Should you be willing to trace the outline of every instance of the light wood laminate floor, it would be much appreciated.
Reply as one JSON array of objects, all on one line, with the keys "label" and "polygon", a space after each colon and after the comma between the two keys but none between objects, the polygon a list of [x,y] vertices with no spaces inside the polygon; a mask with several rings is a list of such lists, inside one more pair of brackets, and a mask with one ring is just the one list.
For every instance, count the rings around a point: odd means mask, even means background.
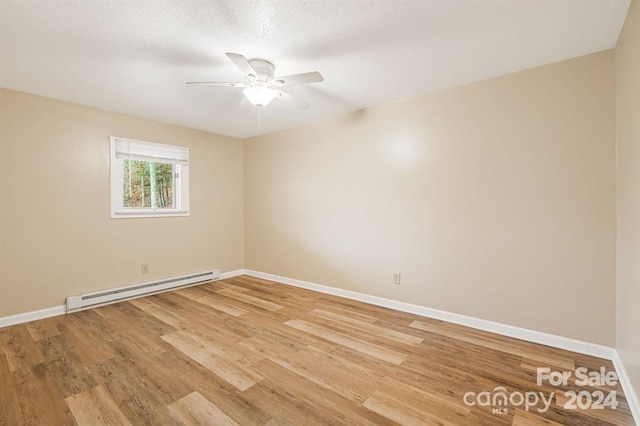
[{"label": "light wood laminate floor", "polygon": [[[513,425],[555,424],[584,425],[633,425],[620,385],[579,387],[570,380],[567,386],[536,385],[536,367],[574,373],[577,368],[613,370],[611,362],[496,335],[435,320],[244,276],[0,329],[0,425],[174,425],[267,425],[364,424]],[[532,391],[555,396],[548,411],[539,414],[536,407],[496,406],[507,410],[504,414],[492,414],[493,406],[465,405],[466,392],[491,392],[500,385],[509,394]],[[566,410],[564,391],[616,392],[618,409]]]}]

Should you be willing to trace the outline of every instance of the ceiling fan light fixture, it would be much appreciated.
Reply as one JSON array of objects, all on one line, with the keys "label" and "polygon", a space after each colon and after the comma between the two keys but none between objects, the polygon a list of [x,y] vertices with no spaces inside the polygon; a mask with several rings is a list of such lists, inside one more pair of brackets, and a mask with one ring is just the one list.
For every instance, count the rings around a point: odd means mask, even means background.
[{"label": "ceiling fan light fixture", "polygon": [[241,54],[227,52],[226,56],[235,64],[245,77],[244,82],[187,82],[187,85],[219,87],[243,88],[244,95],[251,104],[258,107],[266,106],[276,97],[282,102],[293,106],[301,110],[309,109],[310,104],[286,92],[280,91],[282,87],[315,83],[324,81],[323,76],[317,71],[301,73],[274,78],[274,66],[271,62],[261,59],[253,59],[249,60]]},{"label": "ceiling fan light fixture", "polygon": [[252,86],[244,89],[243,92],[249,102],[256,106],[260,107],[268,105],[277,95],[277,91],[267,88],[269,87]]}]

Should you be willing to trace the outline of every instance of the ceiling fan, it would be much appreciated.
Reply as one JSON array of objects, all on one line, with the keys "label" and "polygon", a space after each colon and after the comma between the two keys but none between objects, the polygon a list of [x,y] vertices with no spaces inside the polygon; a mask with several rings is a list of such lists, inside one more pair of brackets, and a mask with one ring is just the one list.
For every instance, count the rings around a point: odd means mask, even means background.
[{"label": "ceiling fan", "polygon": [[324,81],[323,75],[316,71],[274,78],[274,67],[271,62],[260,59],[253,59],[249,60],[239,53],[226,53],[227,57],[235,64],[246,77],[247,82],[186,82],[187,85],[215,87],[223,87],[242,88],[245,96],[250,103],[258,107],[266,106],[275,98],[292,105],[302,110],[309,108],[310,104],[280,90],[280,88],[295,85],[319,82]]}]

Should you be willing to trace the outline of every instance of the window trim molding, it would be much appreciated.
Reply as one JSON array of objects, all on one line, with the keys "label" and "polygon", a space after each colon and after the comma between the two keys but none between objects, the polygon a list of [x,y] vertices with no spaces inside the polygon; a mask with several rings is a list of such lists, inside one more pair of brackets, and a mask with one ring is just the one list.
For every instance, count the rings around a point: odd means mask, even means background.
[{"label": "window trim molding", "polygon": [[115,219],[148,218],[163,217],[181,217],[190,216],[189,205],[189,169],[188,165],[172,163],[179,168],[178,176],[175,180],[174,195],[176,198],[176,208],[168,209],[166,208],[153,210],[150,208],[123,208],[123,192],[124,158],[116,158],[116,140],[124,140],[134,142],[138,144],[148,144],[172,146],[167,144],[162,144],[112,136],[110,138],[110,154],[109,158],[110,180],[110,218]]}]

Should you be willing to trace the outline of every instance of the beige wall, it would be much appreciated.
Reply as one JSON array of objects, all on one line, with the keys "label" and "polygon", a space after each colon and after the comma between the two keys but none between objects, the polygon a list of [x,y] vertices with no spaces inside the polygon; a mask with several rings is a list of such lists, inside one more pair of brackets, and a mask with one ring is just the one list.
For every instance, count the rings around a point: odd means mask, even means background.
[{"label": "beige wall", "polygon": [[[66,296],[218,267],[228,270],[249,268],[607,345],[614,344],[615,298],[615,115],[614,53],[609,51],[498,78],[433,95],[371,108],[325,121],[247,140],[243,145],[239,140],[0,89],[0,317],[61,304]],[[114,220],[109,218],[108,136],[112,135],[190,146],[191,150],[191,217]],[[391,285],[393,272],[402,272],[402,285]],[[141,263],[150,263],[151,274],[140,275]]]},{"label": "beige wall", "polygon": [[[347,289],[610,346],[614,344],[615,298],[615,75],[613,50],[501,77],[437,94],[367,109],[352,114],[251,139],[245,140],[245,264],[247,268]],[[392,273],[402,272],[402,285],[392,285]]]},{"label": "beige wall", "polygon": [[[0,317],[62,304],[67,296],[211,269],[215,266],[229,271],[243,267],[243,147],[239,140],[11,91],[0,89]],[[190,218],[110,219],[109,168],[109,135],[188,146],[190,150]],[[150,264],[150,273],[142,276],[140,272],[142,262]]]},{"label": "beige wall", "polygon": [[618,212],[617,249],[617,307],[616,330],[616,349],[635,387],[635,394],[640,396],[640,311],[637,306],[640,301],[640,55],[640,5],[637,0],[633,2],[616,50],[617,92],[617,205]]}]

